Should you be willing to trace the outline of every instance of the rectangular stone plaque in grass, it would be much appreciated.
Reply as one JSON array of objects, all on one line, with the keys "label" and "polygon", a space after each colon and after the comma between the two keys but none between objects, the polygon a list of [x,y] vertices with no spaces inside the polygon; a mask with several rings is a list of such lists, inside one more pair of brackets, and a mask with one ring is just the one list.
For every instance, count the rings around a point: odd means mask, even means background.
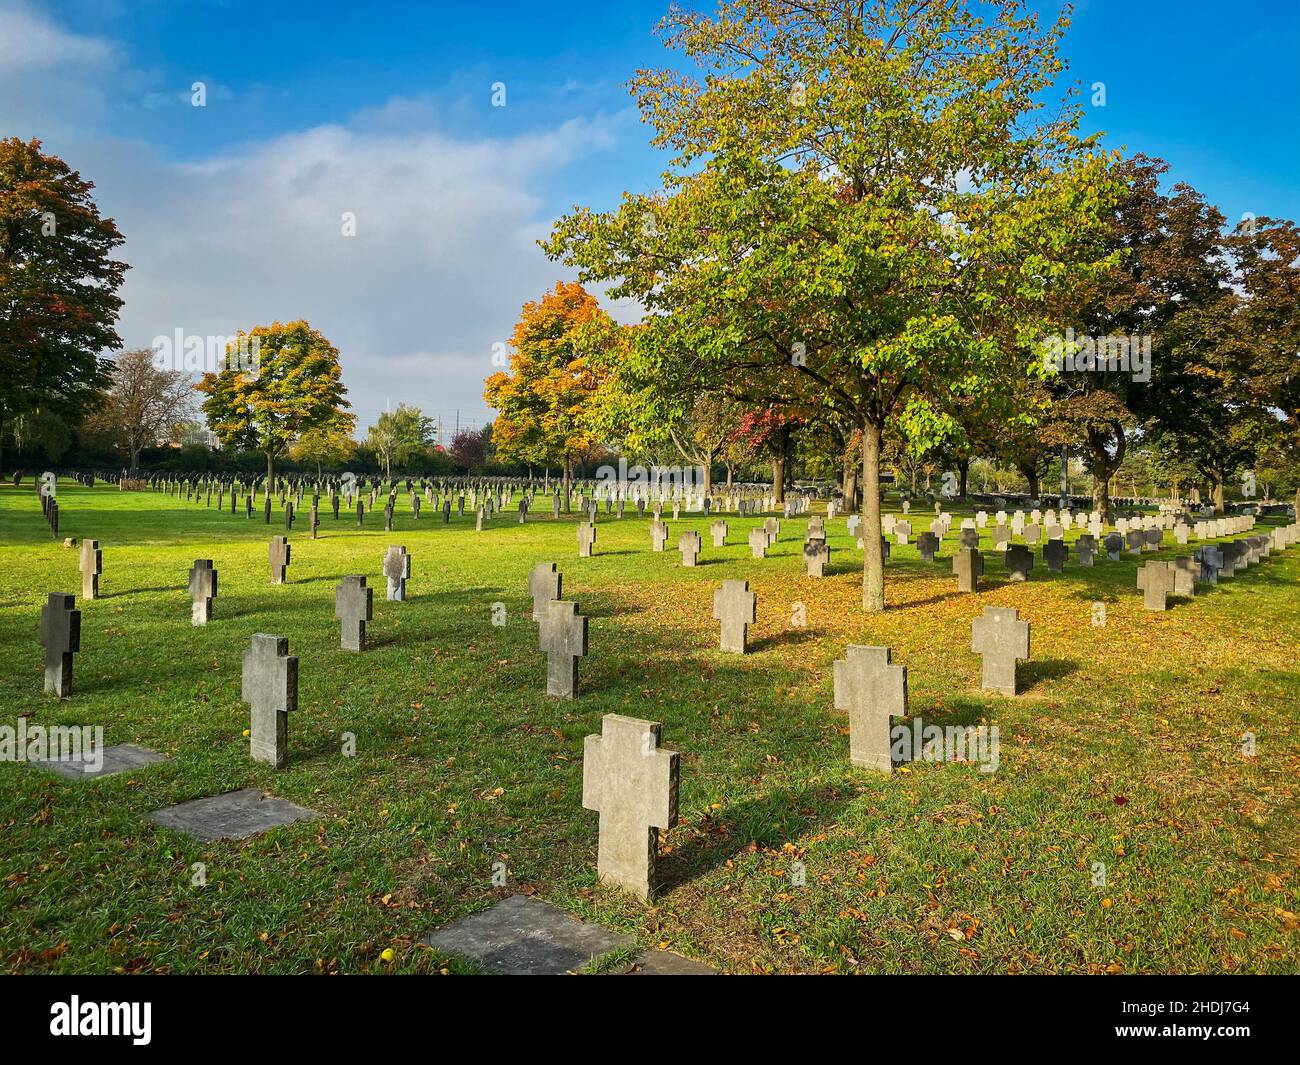
[{"label": "rectangular stone plaque in grass", "polygon": [[36,763],[67,779],[95,779],[131,770],[168,759],[166,755],[132,744],[121,744],[104,748],[98,769],[94,764],[94,760],[89,761],[76,759],[43,761]]},{"label": "rectangular stone plaque in grass", "polygon": [[317,812],[269,795],[257,787],[192,800],[154,812],[148,816],[157,824],[180,831],[207,842],[224,838],[239,839],[253,836],[271,828],[301,820],[311,820],[321,816]]}]

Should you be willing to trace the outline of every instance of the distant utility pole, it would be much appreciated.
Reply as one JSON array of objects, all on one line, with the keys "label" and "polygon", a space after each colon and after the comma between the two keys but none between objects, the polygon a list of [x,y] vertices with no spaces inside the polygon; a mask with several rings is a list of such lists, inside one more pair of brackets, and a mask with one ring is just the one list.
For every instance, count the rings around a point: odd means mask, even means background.
[{"label": "distant utility pole", "polygon": [[455,418],[456,432],[455,436],[459,436],[460,432],[459,411],[457,409]]}]

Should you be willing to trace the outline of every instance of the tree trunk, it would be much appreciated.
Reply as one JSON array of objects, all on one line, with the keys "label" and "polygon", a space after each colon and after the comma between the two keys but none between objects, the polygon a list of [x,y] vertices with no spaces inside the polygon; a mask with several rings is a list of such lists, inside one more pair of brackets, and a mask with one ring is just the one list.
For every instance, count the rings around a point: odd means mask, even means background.
[{"label": "tree trunk", "polygon": [[1109,523],[1111,518],[1110,494],[1109,489],[1109,478],[1100,474],[1094,474],[1094,480],[1092,497],[1094,510],[1101,516],[1101,520],[1105,523]]},{"label": "tree trunk", "polygon": [[132,446],[130,452],[130,471],[133,478],[138,475],[139,460],[139,456],[141,448],[138,446]]},{"label": "tree trunk", "polygon": [[265,454],[267,462],[267,492],[268,496],[273,492],[273,456],[272,452],[268,450]]},{"label": "tree trunk", "polygon": [[710,450],[704,452],[704,463],[703,490],[706,497],[711,494],[712,480],[712,470],[713,452]]},{"label": "tree trunk", "polygon": [[857,488],[859,471],[856,463],[846,463],[842,479],[842,503],[846,513],[857,513]]},{"label": "tree trunk", "polygon": [[733,485],[734,466],[730,463],[726,463],[726,468],[727,473],[726,484],[730,489]]},{"label": "tree trunk", "polygon": [[880,490],[881,425],[868,422],[863,428],[862,474],[864,519],[862,523],[864,551],[863,592],[862,605],[865,612],[882,612],[885,608],[884,565],[882,545]]},{"label": "tree trunk", "polygon": [[566,452],[563,457],[563,481],[562,492],[564,500],[564,510],[566,514],[571,513],[570,493],[571,491],[571,477],[572,465],[571,456]]},{"label": "tree trunk", "polygon": [[785,500],[784,492],[785,482],[785,457],[783,453],[779,453],[772,459],[773,471],[773,483],[776,505],[783,505]]},{"label": "tree trunk", "polygon": [[968,457],[957,462],[958,478],[959,485],[958,490],[958,498],[964,501],[967,497],[970,461]]},{"label": "tree trunk", "polygon": [[1225,489],[1224,480],[1221,475],[1216,474],[1214,478],[1213,495],[1213,503],[1216,516],[1220,516],[1224,515],[1226,510],[1225,497]]}]

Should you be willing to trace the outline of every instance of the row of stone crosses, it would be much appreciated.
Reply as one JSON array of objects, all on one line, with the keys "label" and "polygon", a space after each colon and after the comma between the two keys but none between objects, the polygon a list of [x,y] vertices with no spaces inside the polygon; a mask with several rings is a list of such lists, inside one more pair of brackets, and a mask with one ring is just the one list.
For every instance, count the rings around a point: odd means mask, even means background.
[{"label": "row of stone crosses", "polygon": [[[597,870],[601,879],[645,899],[653,893],[659,833],[676,825],[679,764],[677,753],[660,749],[661,723],[612,714],[603,717],[601,735],[585,738],[582,806],[600,813]],[[890,719],[908,714],[906,667],[892,662],[890,648],[851,645],[833,666],[834,706],[849,713],[849,760],[857,767],[891,773]],[[241,697],[250,707],[250,758],[281,768],[288,764],[288,715],[298,710],[298,657],[290,655],[288,637],[256,633],[242,658]],[[578,661],[588,653],[588,621],[575,601],[562,599],[563,577],[555,563],[537,563],[527,580],[541,650],[547,657],[547,694],[572,699],[578,692]],[[1030,657],[1030,624],[1013,608],[988,607],[972,623],[972,652],[982,657],[981,688],[1013,697],[1017,691],[1017,663]],[[41,612],[41,640],[46,650],[45,691],[64,697],[72,693],[72,654],[80,649],[80,613],[72,596],[53,592]],[[748,651],[748,629],[757,619],[758,599],[745,580],[725,580],[713,595],[713,616],[720,624],[719,647],[740,655]],[[341,647],[352,652],[365,650],[365,624],[372,618],[372,594],[364,575],[347,575],[336,589],[334,606],[342,627]],[[197,560],[188,577],[193,604],[192,625],[206,624],[211,618],[218,576],[211,560]],[[1233,564],[1250,565],[1297,541],[1300,524],[1294,523],[1244,541],[1241,553],[1229,550]],[[404,547],[391,545],[382,561],[390,600],[402,601],[411,571],[411,557]],[[103,555],[95,540],[81,542],[83,597],[96,598]],[[270,547],[271,582],[283,583],[291,552],[286,537],[276,536]],[[1143,573],[1182,573],[1174,564],[1148,564],[1168,567],[1160,571],[1143,567]]]}]

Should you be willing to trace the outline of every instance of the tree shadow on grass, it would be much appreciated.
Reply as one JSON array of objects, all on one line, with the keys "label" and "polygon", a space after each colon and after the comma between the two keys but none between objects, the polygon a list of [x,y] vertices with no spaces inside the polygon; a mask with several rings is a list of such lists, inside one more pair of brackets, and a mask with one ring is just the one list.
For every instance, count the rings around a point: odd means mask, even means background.
[{"label": "tree shadow on grass", "polygon": [[825,786],[820,788],[784,789],[763,797],[728,805],[720,811],[705,814],[689,828],[685,840],[671,839],[673,849],[662,856],[657,865],[658,892],[664,894],[701,876],[744,851],[752,844],[776,850],[793,838],[834,821],[847,806],[853,795],[847,791]]},{"label": "tree shadow on grass", "polygon": [[1045,681],[1059,679],[1071,675],[1079,669],[1079,664],[1073,660],[1055,659],[1039,659],[1023,662],[1017,668],[1017,692],[1022,693],[1030,691]]},{"label": "tree shadow on grass", "polygon": [[789,628],[773,634],[751,641],[747,644],[749,653],[756,653],[772,649],[789,646],[795,646],[818,638],[823,634],[821,630],[811,627]]}]

